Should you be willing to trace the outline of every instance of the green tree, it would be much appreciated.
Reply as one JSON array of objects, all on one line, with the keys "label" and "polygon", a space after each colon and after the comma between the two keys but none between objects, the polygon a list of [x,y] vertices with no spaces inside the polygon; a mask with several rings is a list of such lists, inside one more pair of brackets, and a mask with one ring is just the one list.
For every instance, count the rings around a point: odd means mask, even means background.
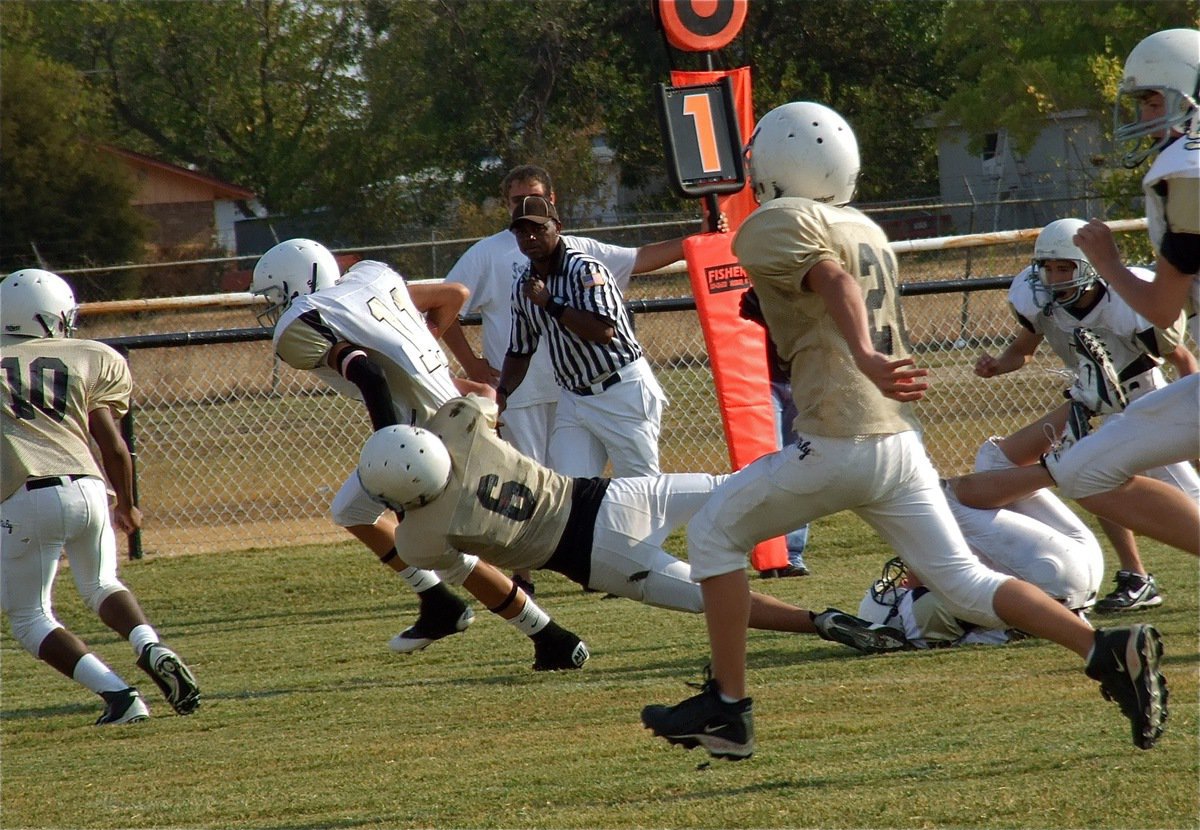
[{"label": "green tree", "polygon": [[[589,74],[588,59],[600,31],[599,4],[575,1],[549,4],[444,0],[438,3],[381,3],[371,6],[367,21],[373,34],[362,67],[369,96],[365,116],[373,147],[365,147],[360,158],[370,158],[382,173],[387,159],[405,159],[408,172],[423,174],[429,181],[400,181],[393,190],[408,192],[411,217],[431,222],[444,218],[446,206],[456,197],[476,203],[497,195],[497,186],[505,171],[516,164],[537,161],[552,169],[562,205],[570,213],[573,197],[591,190],[599,177],[591,154],[592,140],[603,132],[605,108],[610,99]],[[419,203],[411,194],[424,194]]]},{"label": "green tree", "polygon": [[1195,0],[1172,0],[1148,3],[1143,0],[1099,0],[1083,3],[1049,2],[996,3],[985,0],[957,0],[948,5],[940,48],[947,64],[954,67],[952,82],[938,118],[942,124],[958,123],[967,131],[975,151],[981,148],[984,135],[1005,128],[1018,152],[1027,151],[1043,128],[1047,114],[1081,108],[1091,110],[1102,118],[1110,111],[1126,55],[1146,35],[1165,28],[1196,27],[1200,6]]},{"label": "green tree", "polygon": [[140,252],[146,222],[129,203],[137,185],[112,159],[95,147],[103,104],[89,91],[75,70],[36,56],[18,43],[12,43],[0,53],[0,88],[4,117],[0,122],[0,268],[4,271],[39,265],[39,256],[50,269],[133,261]]},{"label": "green tree", "polygon": [[361,81],[355,71],[362,49],[358,4],[315,4],[258,0],[235,2],[176,2],[123,0],[105,3],[77,2],[33,3],[28,6],[41,31],[40,44],[47,53],[81,69],[106,96],[124,145],[250,187],[271,210],[297,210],[320,204],[321,189],[330,178],[354,178],[355,168],[337,146],[363,105]]}]

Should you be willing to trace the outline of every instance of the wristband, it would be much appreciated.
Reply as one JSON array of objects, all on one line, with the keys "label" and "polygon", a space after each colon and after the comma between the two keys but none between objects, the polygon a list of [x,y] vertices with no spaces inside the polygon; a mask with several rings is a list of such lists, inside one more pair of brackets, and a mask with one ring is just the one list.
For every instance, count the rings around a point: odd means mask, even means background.
[{"label": "wristband", "polygon": [[550,317],[556,320],[561,319],[566,310],[566,306],[555,298],[551,298],[545,305],[545,310]]}]

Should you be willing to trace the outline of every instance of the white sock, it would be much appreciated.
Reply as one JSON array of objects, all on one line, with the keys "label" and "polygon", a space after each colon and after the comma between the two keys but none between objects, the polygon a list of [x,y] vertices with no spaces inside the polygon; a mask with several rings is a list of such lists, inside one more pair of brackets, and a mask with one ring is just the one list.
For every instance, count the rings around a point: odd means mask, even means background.
[{"label": "white sock", "polygon": [[131,631],[128,639],[136,656],[140,656],[146,645],[150,643],[156,643],[160,641],[155,629],[150,624],[143,624],[137,626]]},{"label": "white sock", "polygon": [[77,663],[73,671],[73,679],[95,693],[120,691],[130,686],[107,666],[94,653],[87,653]]},{"label": "white sock", "polygon": [[720,691],[719,696],[722,702],[730,704],[738,703],[739,699],[731,697]]},{"label": "white sock", "polygon": [[420,593],[440,583],[442,581],[434,571],[420,569],[410,566],[399,573],[399,575],[414,592]]},{"label": "white sock", "polygon": [[526,602],[519,614],[508,622],[527,636],[531,637],[546,627],[551,621],[549,615],[537,606],[532,599],[526,596]]}]

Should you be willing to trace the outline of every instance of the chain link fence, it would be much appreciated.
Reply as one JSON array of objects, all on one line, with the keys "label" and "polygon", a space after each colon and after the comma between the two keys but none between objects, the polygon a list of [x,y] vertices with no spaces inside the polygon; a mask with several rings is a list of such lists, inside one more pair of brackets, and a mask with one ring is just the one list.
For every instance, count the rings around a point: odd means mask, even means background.
[{"label": "chain link fence", "polygon": [[[252,307],[231,310],[84,316],[79,336],[109,340],[153,333],[193,332],[177,339],[180,345],[130,349],[129,356],[135,387],[131,428],[136,456],[138,497],[146,517],[140,544],[145,553],[167,554],[342,541],[350,537],[328,520],[328,503],[352,469],[371,427],[361,404],[332,393],[309,373],[296,371],[274,359],[266,331],[257,331]],[[932,460],[945,476],[967,472],[983,439],[1021,427],[1059,403],[1068,381],[1051,351],[1045,348],[1022,371],[984,381],[971,370],[981,351],[1000,352],[1017,326],[1006,304],[1001,277],[1012,277],[1028,263],[1031,240],[985,247],[904,253],[899,256],[908,336],[921,364],[930,368],[931,392],[917,407]],[[701,327],[691,302],[685,273],[634,277],[628,293],[640,338],[670,402],[663,419],[661,459],[664,472],[728,472],[729,462]],[[212,343],[194,333],[240,329],[236,342]],[[912,285],[960,281],[966,275],[978,277],[987,290],[962,290],[962,285]],[[479,326],[466,325],[466,332],[478,351]]]}]

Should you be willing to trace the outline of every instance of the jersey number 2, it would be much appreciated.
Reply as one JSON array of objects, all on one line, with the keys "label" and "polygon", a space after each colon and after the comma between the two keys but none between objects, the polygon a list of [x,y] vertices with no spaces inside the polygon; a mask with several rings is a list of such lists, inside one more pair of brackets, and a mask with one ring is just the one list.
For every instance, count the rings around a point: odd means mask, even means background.
[{"label": "jersey number 2", "polygon": [[[871,280],[874,284],[866,293],[865,300],[872,344],[878,352],[888,355],[894,355],[894,332],[891,324],[883,322],[887,317],[882,314],[889,298],[889,288],[895,285],[897,271],[894,256],[890,251],[879,251],[867,244],[859,243],[859,261],[863,275]],[[900,310],[893,300],[891,306],[896,323],[901,324]]]}]

